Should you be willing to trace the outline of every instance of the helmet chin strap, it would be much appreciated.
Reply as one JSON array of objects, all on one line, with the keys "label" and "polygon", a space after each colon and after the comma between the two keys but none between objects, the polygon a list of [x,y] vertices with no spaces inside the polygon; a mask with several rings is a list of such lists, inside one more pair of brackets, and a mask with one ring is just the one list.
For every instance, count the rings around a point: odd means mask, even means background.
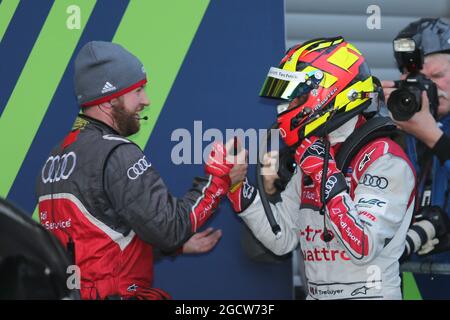
[{"label": "helmet chin strap", "polygon": [[[326,213],[327,207],[326,209],[325,192],[325,186],[327,179],[328,166],[330,155],[330,147],[331,143],[329,140],[328,128],[327,127],[328,122],[326,122],[324,126],[324,136],[322,139],[325,145],[325,150],[323,166],[322,171],[320,191],[320,197],[321,207],[319,211],[322,216],[323,214],[323,238],[326,243],[330,242],[333,238],[332,234],[328,229],[326,225]],[[331,120],[334,115],[336,111],[334,109],[334,113],[333,110],[330,115],[329,120]]]},{"label": "helmet chin strap", "polygon": [[323,215],[323,238],[325,242],[329,242],[331,241],[333,237],[326,225],[326,211],[325,190],[325,186],[327,179],[328,166],[330,149],[330,143],[328,139],[324,137],[325,150],[325,154],[322,173],[321,181],[320,196],[321,206],[320,210],[320,214]]}]

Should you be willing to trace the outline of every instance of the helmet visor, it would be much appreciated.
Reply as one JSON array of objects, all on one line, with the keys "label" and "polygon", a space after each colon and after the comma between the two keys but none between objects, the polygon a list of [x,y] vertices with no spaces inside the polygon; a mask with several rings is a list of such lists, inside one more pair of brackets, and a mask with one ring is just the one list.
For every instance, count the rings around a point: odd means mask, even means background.
[{"label": "helmet visor", "polygon": [[264,97],[280,99],[289,100],[289,101],[295,98],[298,90],[298,86],[306,81],[306,72],[290,71],[280,69],[275,67],[271,67],[261,90],[259,94],[260,96]]}]

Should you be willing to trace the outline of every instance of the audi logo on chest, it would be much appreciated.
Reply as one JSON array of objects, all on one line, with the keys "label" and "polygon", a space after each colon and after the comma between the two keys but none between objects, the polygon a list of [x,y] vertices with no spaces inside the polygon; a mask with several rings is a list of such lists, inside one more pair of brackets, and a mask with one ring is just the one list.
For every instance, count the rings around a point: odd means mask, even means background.
[{"label": "audi logo on chest", "polygon": [[144,173],[147,169],[151,167],[151,163],[146,160],[145,156],[144,156],[140,159],[132,166],[127,170],[127,175],[129,179],[134,180],[136,179]]},{"label": "audi logo on chest", "polygon": [[360,183],[367,186],[380,188],[381,189],[385,189],[388,185],[389,184],[387,179],[383,177],[376,176],[368,174],[365,174],[361,182]]},{"label": "audi logo on chest", "polygon": [[43,184],[57,182],[61,180],[67,180],[73,172],[76,166],[76,155],[74,152],[70,152],[62,155],[51,156],[48,158],[42,170],[41,176]]}]

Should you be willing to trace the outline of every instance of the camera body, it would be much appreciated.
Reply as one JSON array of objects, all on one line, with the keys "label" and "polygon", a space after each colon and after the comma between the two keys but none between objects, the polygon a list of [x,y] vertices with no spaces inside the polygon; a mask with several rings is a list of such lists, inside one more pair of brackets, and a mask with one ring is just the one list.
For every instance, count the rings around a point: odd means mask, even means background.
[{"label": "camera body", "polygon": [[437,88],[436,84],[420,72],[423,66],[424,58],[424,54],[422,48],[418,46],[413,38],[404,36],[396,38],[393,42],[394,50],[394,56],[401,72],[408,72],[408,77],[404,80],[395,81],[395,87],[399,89],[392,92],[387,102],[387,106],[396,121],[405,121],[410,119],[416,112],[420,111],[422,104],[421,94],[425,90],[428,98],[432,115],[436,118],[439,102]]},{"label": "camera body", "polygon": [[408,121],[415,113],[420,111],[422,104],[422,92],[425,91],[429,101],[430,107],[430,111],[436,119],[437,113],[437,109],[439,104],[437,88],[436,84],[421,73],[412,73],[404,80],[394,81],[397,90],[392,92],[387,102],[388,108],[395,120],[400,121]]}]

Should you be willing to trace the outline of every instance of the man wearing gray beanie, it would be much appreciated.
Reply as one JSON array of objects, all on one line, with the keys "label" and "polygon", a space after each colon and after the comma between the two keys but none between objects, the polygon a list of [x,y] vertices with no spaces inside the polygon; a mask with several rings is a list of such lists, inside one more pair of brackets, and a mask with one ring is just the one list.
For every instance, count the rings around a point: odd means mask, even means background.
[{"label": "man wearing gray beanie", "polygon": [[54,234],[67,248],[74,264],[80,268],[81,275],[80,290],[82,299],[105,299],[110,298],[137,299],[169,299],[169,295],[160,289],[152,288],[153,276],[153,247],[165,252],[180,252],[179,248],[188,253],[209,251],[221,237],[220,230],[213,233],[209,230],[193,235],[213,213],[230,186],[242,181],[246,174],[247,165],[235,165],[225,160],[226,148],[221,144],[215,145],[205,166],[206,177],[196,177],[191,188],[181,199],[172,196],[150,161],[138,146],[126,138],[140,130],[139,114],[150,102],[144,90],[147,81],[145,70],[139,59],[116,43],[93,41],[86,44],[80,51],[75,61],[75,93],[83,112],[76,120],[71,132],[51,152],[37,180],[37,191],[41,224]]},{"label": "man wearing gray beanie", "polygon": [[85,114],[108,124],[112,120],[112,126],[123,136],[129,136],[137,132],[140,126],[139,119],[139,113],[145,106],[149,105],[149,101],[143,88],[147,82],[146,74],[143,66],[139,59],[119,45],[107,42],[94,41],[86,44],[80,51],[75,61],[75,74],[74,78],[75,92],[79,104]]}]

